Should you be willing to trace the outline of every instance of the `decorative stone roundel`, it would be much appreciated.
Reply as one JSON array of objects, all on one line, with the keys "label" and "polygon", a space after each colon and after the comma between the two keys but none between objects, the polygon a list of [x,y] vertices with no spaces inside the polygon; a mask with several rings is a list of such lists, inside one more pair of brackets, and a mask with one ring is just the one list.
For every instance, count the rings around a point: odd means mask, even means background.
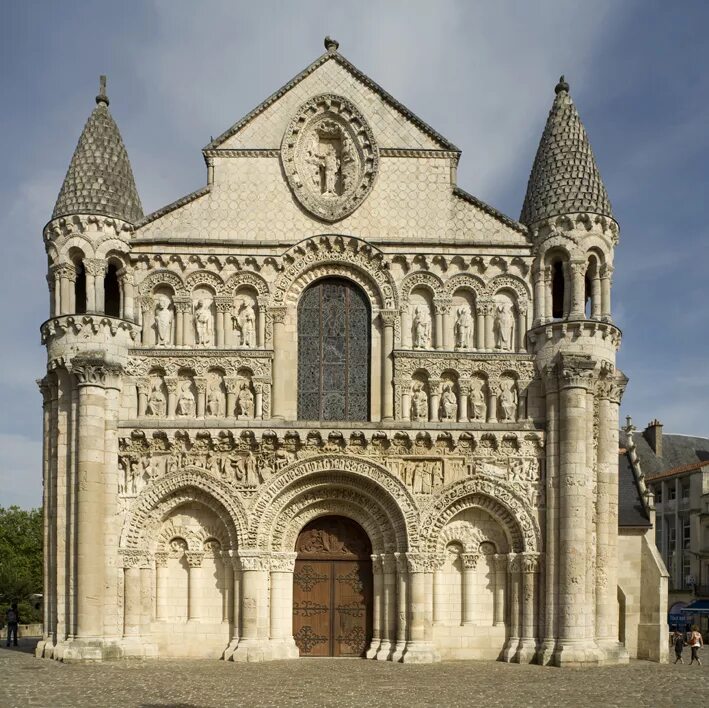
[{"label": "decorative stone roundel", "polygon": [[281,151],[284,170],[289,184],[295,196],[304,208],[325,221],[334,222],[352,213],[364,200],[371,190],[378,171],[379,154],[372,131],[357,108],[345,98],[331,94],[324,94],[312,98],[302,106],[291,121],[284,135]]}]

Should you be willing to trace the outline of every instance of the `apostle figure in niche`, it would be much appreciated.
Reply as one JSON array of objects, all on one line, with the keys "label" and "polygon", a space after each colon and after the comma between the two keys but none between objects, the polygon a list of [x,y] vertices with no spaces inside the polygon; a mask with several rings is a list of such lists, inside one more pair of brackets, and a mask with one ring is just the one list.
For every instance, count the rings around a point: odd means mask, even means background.
[{"label": "apostle figure in niche", "polygon": [[473,420],[484,420],[486,415],[486,401],[483,389],[483,381],[479,379],[473,379],[471,385],[471,390],[470,397],[472,417]]},{"label": "apostle figure in niche", "polygon": [[250,419],[254,418],[254,396],[248,383],[244,382],[241,386],[237,399],[237,404],[238,418],[246,419]]},{"label": "apostle figure in niche", "polygon": [[414,387],[412,397],[412,419],[418,421],[428,421],[428,397],[421,383],[417,383]]},{"label": "apostle figure in niche", "polygon": [[234,327],[239,329],[241,336],[241,340],[240,345],[249,348],[253,348],[256,346],[255,337],[256,326],[255,325],[255,313],[253,305],[248,303],[244,303],[238,316],[233,317],[233,321]]},{"label": "apostle figure in niche", "polygon": [[176,413],[180,416],[194,416],[195,410],[195,398],[192,392],[190,382],[186,381],[182,385],[177,402]]},{"label": "apostle figure in niche", "polygon": [[169,307],[169,303],[162,299],[159,299],[156,305],[155,318],[155,326],[157,337],[157,346],[168,346],[171,344],[172,336],[173,315]]},{"label": "apostle figure in niche", "polygon": [[514,380],[506,379],[501,382],[501,390],[499,398],[501,408],[504,416],[504,420],[508,421],[512,421],[516,420],[517,407],[518,401],[517,393]]},{"label": "apostle figure in niche", "polygon": [[455,345],[456,349],[469,349],[473,326],[472,318],[466,307],[460,307],[457,311],[457,318],[454,327]]},{"label": "apostle figure in niche", "polygon": [[213,417],[217,417],[221,415],[221,408],[222,396],[221,391],[217,382],[213,382],[208,389],[207,398],[207,415]]},{"label": "apostle figure in niche", "polygon": [[146,415],[159,417],[163,417],[165,414],[165,398],[162,392],[160,382],[156,380],[153,384],[147,400],[146,411]]},{"label": "apostle figure in niche", "polygon": [[194,314],[197,339],[197,345],[202,346],[210,346],[212,339],[212,314],[208,303],[202,299],[197,302],[196,308]]},{"label": "apostle figure in niche", "polygon": [[500,303],[496,305],[495,314],[494,327],[495,345],[497,349],[506,350],[511,350],[513,338],[514,320],[510,306],[506,303]]},{"label": "apostle figure in niche", "polygon": [[414,348],[424,349],[429,346],[431,331],[431,320],[427,308],[420,305],[416,307],[412,324],[413,330],[413,338]]},{"label": "apostle figure in niche", "polygon": [[441,407],[443,415],[443,420],[452,421],[456,421],[457,405],[457,397],[450,384],[446,384],[441,397]]}]

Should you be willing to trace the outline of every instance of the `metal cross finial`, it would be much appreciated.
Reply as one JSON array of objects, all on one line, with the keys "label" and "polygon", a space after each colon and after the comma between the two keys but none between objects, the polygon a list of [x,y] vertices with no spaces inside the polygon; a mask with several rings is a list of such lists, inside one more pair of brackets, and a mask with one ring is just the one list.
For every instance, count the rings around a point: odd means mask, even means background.
[{"label": "metal cross finial", "polygon": [[101,74],[99,85],[99,93],[95,99],[97,104],[104,103],[107,107],[109,104],[109,100],[106,93],[106,76]]}]

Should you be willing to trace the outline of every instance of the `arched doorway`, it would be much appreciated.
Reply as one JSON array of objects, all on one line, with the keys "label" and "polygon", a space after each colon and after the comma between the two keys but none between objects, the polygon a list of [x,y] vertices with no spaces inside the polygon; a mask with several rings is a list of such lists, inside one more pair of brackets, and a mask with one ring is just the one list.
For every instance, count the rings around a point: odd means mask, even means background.
[{"label": "arched doorway", "polygon": [[372,638],[372,586],[371,543],[365,531],[355,521],[339,516],[323,516],[307,524],[299,534],[296,545],[297,559],[295,563],[293,597],[293,626],[294,638],[302,656],[319,657],[363,656]]},{"label": "arched doorway", "polygon": [[339,278],[325,278],[312,284],[301,297],[298,307],[298,420],[365,421],[369,419],[370,353],[371,322],[370,309],[366,294],[354,282]]}]

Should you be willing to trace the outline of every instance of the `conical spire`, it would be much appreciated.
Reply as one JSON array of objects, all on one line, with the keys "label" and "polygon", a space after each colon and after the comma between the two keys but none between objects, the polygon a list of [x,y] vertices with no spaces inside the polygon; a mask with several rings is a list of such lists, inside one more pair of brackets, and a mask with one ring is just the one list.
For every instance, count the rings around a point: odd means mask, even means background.
[{"label": "conical spire", "polygon": [[556,94],[534,161],[521,214],[520,221],[528,225],[543,219],[559,215],[586,212],[603,215],[613,218],[611,207],[604,184],[601,179],[587,135],[577,110],[569,94],[569,86],[562,75],[555,89]]},{"label": "conical spire", "polygon": [[52,218],[74,214],[99,214],[118,218],[134,224],[144,217],[128,156],[117,126],[108,109],[109,102],[105,89],[105,76],[101,76],[99,94],[96,98],[96,107],[91,114],[84,128],[73,156],[54,209]]}]

